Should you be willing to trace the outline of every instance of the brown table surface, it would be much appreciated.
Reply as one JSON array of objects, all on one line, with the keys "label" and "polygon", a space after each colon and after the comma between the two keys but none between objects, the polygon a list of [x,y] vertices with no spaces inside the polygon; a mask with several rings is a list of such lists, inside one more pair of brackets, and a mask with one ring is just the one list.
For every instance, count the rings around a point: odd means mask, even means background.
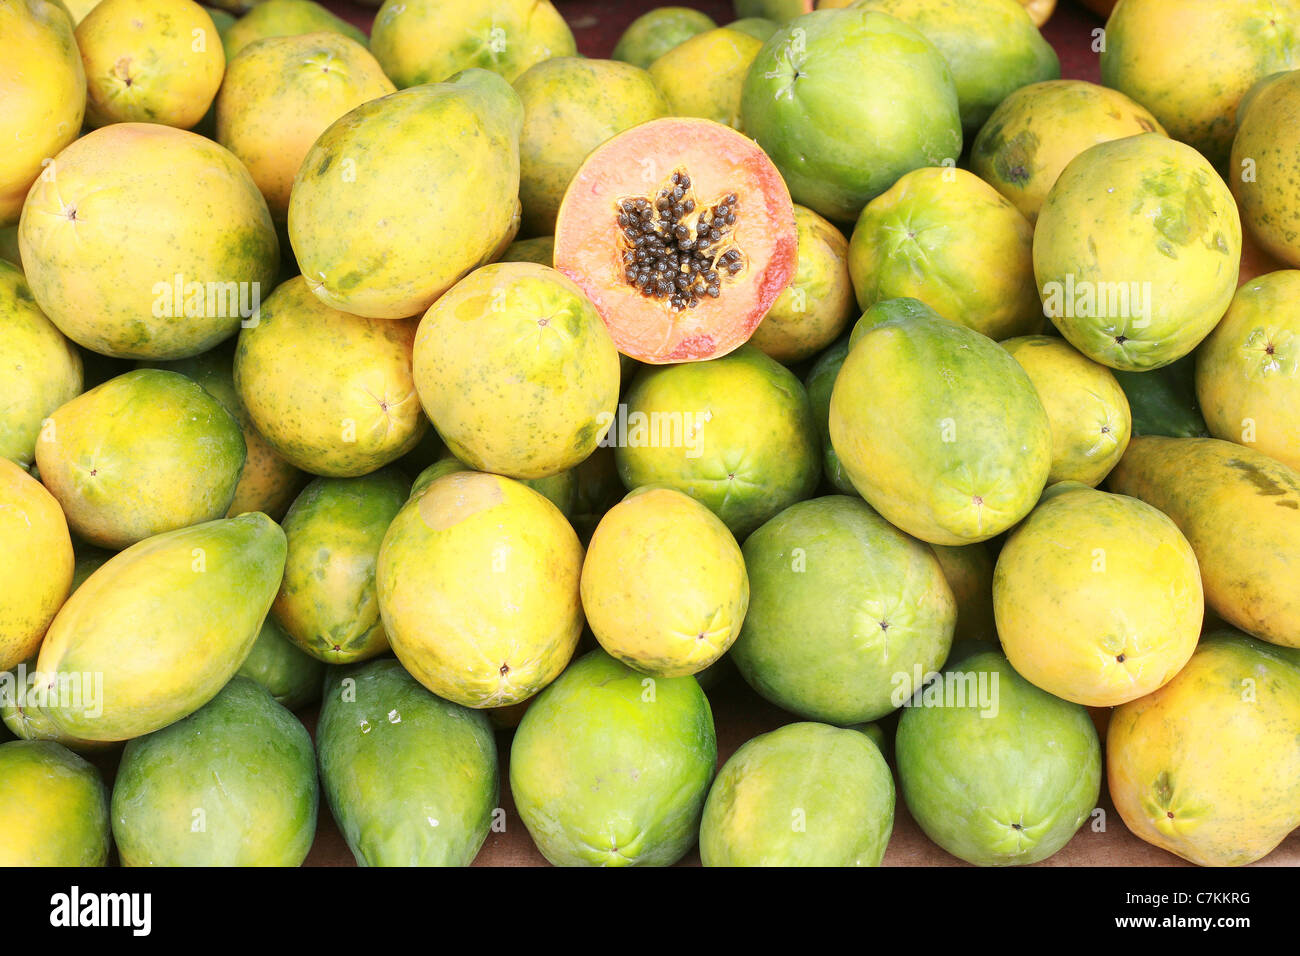
[{"label": "brown table surface", "polygon": [[[1106,813],[1104,831],[1094,831],[1087,822],[1066,847],[1038,866],[1191,866],[1180,859],[1142,841],[1128,831],[1113,808],[1103,785],[1100,805]],[[710,694],[717,728],[720,766],[744,741],[797,719],[759,698],[733,673]],[[603,2],[596,0],[559,0],[557,5],[572,26],[580,51],[589,56],[608,56],[622,31],[633,19],[652,8],[669,4],[634,0]],[[1099,82],[1098,57],[1090,50],[1091,32],[1103,23],[1098,17],[1070,0],[1060,0],[1056,12],[1043,31],[1060,56],[1063,76]],[[507,786],[510,733],[497,734],[502,764],[502,805],[507,817],[504,832],[490,834],[474,866],[546,866],[516,812]],[[966,866],[931,842],[914,823],[900,797],[897,804],[894,832],[883,863],[888,866]],[[317,837],[305,866],[346,866],[355,864],[327,808],[322,804]],[[1300,866],[1300,829],[1256,866]],[[349,0],[324,0],[339,15],[368,31],[375,10]],[[673,1],[677,4],[698,7],[721,24],[734,18],[729,0]],[[699,865],[698,852],[691,851],[681,865]],[[300,714],[311,730],[315,723],[315,710]]]}]

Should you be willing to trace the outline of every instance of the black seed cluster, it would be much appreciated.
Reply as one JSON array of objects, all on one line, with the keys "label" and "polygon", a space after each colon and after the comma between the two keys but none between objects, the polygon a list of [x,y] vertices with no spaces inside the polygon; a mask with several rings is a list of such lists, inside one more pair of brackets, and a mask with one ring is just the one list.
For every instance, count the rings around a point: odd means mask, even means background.
[{"label": "black seed cluster", "polygon": [[695,307],[705,297],[720,297],[723,277],[736,275],[743,267],[741,252],[736,249],[720,250],[736,221],[737,196],[729,193],[717,204],[701,212],[694,227],[682,221],[696,210],[695,200],[688,195],[691,185],[690,177],[685,172],[675,172],[653,202],[646,198],[627,199],[620,203],[617,221],[627,245],[623,255],[625,281],[647,297],[666,300],[675,311]]}]

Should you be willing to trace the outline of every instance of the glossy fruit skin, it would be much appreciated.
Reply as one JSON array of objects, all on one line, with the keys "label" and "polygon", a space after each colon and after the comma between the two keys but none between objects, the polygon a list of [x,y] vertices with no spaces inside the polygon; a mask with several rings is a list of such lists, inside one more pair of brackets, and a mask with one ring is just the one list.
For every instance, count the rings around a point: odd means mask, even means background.
[{"label": "glossy fruit skin", "polygon": [[831,397],[836,378],[849,349],[848,336],[843,336],[824,351],[810,369],[804,384],[818,424],[822,445],[822,469],[824,478],[838,492],[850,495],[858,494],[839,460],[829,436],[829,410]]},{"label": "glossy fruit skin", "polygon": [[[742,97],[742,124],[779,167],[795,201],[838,223],[854,220],[864,205],[913,168],[955,162],[961,150],[962,131],[952,73],[939,51],[915,29],[888,15],[864,9],[819,10],[787,24],[766,42],[748,73]],[[840,91],[852,88],[862,93],[846,99]]]},{"label": "glossy fruit skin", "polygon": [[914,668],[924,674],[941,666],[950,651],[957,607],[940,565],[931,548],[892,527],[859,498],[829,496],[795,504],[749,535],[743,549],[751,590],[750,608],[740,635],[729,655],[747,682],[764,698],[807,719],[842,725],[874,720],[895,710],[914,690]]},{"label": "glossy fruit skin", "polygon": [[1206,635],[1185,668],[1163,689],[1114,710],[1107,735],[1107,763],[1110,794],[1126,826],[1142,839],[1202,866],[1238,866],[1263,858],[1295,828],[1300,804],[1300,750],[1293,731],[1300,718],[1300,656],[1227,629]]},{"label": "glossy fruit skin", "polygon": [[127,743],[113,788],[112,813],[114,837],[123,866],[299,866],[305,859],[315,837],[319,796],[312,740],[303,725],[259,684],[238,675],[206,706],[172,725]]},{"label": "glossy fruit skin", "polygon": [[1127,447],[1132,431],[1132,420],[1127,397],[1110,370],[1084,357],[1063,340],[1054,336],[1033,335],[1004,340],[1001,344],[1028,373],[1047,411],[1053,439],[1052,465],[1047,481],[1049,485],[1061,481],[1078,481],[1095,488],[1116,464]]},{"label": "glossy fruit skin", "polygon": [[200,354],[235,334],[273,287],[279,264],[279,246],[270,213],[250,174],[236,156],[205,137],[155,123],[115,123],[87,134],[60,152],[28,193],[18,235],[28,281],[39,308],[63,333],[82,347],[116,358],[167,360]]},{"label": "glossy fruit skin", "polygon": [[850,351],[836,379],[830,406],[830,437],[843,467],[865,500],[895,526],[931,544],[960,545],[986,540],[1014,525],[1035,505],[1051,466],[1051,424],[1030,378],[1006,351],[981,334],[948,321],[918,303],[896,300],[896,316],[867,327]]},{"label": "glossy fruit skin", "polygon": [[1094,145],[1072,160],[1055,183],[1042,208],[1034,234],[1034,267],[1045,312],[1070,343],[1090,359],[1112,368],[1135,371],[1162,367],[1188,353],[1208,334],[1226,310],[1237,285],[1241,246],[1241,222],[1230,191],[1207,161],[1192,148],[1161,135],[1149,133]]},{"label": "glossy fruit skin", "polygon": [[536,63],[552,57],[573,56],[577,52],[574,38],[565,19],[548,0],[488,0],[471,4],[449,4],[436,0],[386,1],[376,14],[371,35],[371,48],[386,72],[400,88],[443,82],[455,74],[471,68],[483,68],[499,74],[509,83]]},{"label": "glossy fruit skin", "polygon": [[620,379],[619,355],[599,313],[573,282],[550,266],[519,262],[492,264],[475,271],[438,299],[421,320],[413,348],[413,376],[424,409],[452,453],[475,468],[517,478],[543,478],[572,468],[594,451],[616,413]]},{"label": "glossy fruit skin", "polygon": [[0,227],[17,223],[26,193],[42,171],[45,158],[55,155],[80,135],[86,100],[86,77],[71,22],[57,4],[43,0],[23,0],[0,8],[0,61],[6,65],[0,83],[7,109],[0,121],[0,139],[9,145],[0,161]]},{"label": "glossy fruit skin", "polygon": [[[469,69],[450,80],[406,89],[362,104],[330,125],[308,151],[296,176],[289,201],[288,230],[295,255],[314,294],[330,307],[373,318],[398,319],[420,314],[454,283],[509,242],[517,226],[519,178],[518,142],[524,114],[519,99],[507,82],[489,70]],[[438,216],[426,215],[429,208],[441,210]]]},{"label": "glossy fruit skin", "polygon": [[1196,351],[1196,394],[1210,432],[1214,437],[1249,445],[1290,467],[1300,471],[1300,312],[1294,306],[1300,292],[1300,271],[1286,270],[1265,275],[1240,287],[1226,315]]},{"label": "glossy fruit skin", "polygon": [[97,768],[55,742],[18,740],[0,744],[0,778],[5,781],[0,793],[0,867],[58,866],[63,867],[97,867],[106,865],[110,849],[109,794]]},{"label": "glossy fruit skin", "polygon": [[60,609],[41,646],[37,669],[56,678],[61,689],[55,700],[45,702],[41,709],[60,733],[88,740],[125,740],[158,730],[190,714],[211,700],[238,670],[257,637],[283,571],[286,547],[283,532],[263,514],[254,513],[155,535],[114,556],[80,586]]},{"label": "glossy fruit skin", "polygon": [[998,340],[1040,331],[1044,323],[1035,280],[1032,256],[1033,228],[1009,201],[978,177],[962,169],[926,167],[909,172],[864,207],[855,227],[849,249],[849,267],[859,306],[864,310],[881,301],[903,297],[919,299],[945,318]]},{"label": "glossy fruit skin", "polygon": [[406,501],[409,486],[405,476],[390,467],[363,477],[338,479],[318,478],[306,487],[291,506],[282,524],[289,545],[284,575],[270,613],[296,647],[317,660],[333,664],[353,663],[388,652],[389,645],[380,614],[375,578],[378,553],[388,526]]},{"label": "glossy fruit skin", "polygon": [[296,710],[319,699],[326,668],[324,663],[300,651],[269,613],[262,625],[258,638],[238,671],[238,676],[246,677],[265,687],[277,703],[290,710]]},{"label": "glossy fruit skin", "polygon": [[351,39],[364,46],[369,42],[366,34],[313,0],[263,0],[224,30],[218,23],[228,67],[238,53],[254,42],[273,37],[297,36],[310,33],[331,32]]},{"label": "glossy fruit skin", "polygon": [[988,547],[983,542],[964,546],[931,545],[954,596],[957,612],[953,638],[955,648],[958,642],[986,642],[996,648],[999,643],[995,624],[992,591],[995,561]]},{"label": "glossy fruit skin", "polygon": [[970,169],[1008,198],[1031,223],[1035,223],[1044,200],[1065,166],[1083,150],[1102,142],[1147,132],[1164,133],[1164,129],[1148,110],[1116,90],[1080,80],[1062,79],[1029,84],[1010,93],[993,111],[971,144]]},{"label": "glossy fruit skin", "polygon": [[791,724],[749,740],[724,764],[710,790],[701,823],[700,852],[704,866],[880,866],[893,826],[895,793],[892,775],[876,744],[865,733],[808,722]]},{"label": "glossy fruit skin", "polygon": [[1106,44],[1100,55],[1102,84],[1119,90],[1152,111],[1171,136],[1194,147],[1219,169],[1227,162],[1236,127],[1235,113],[1241,99],[1256,81],[1271,74],[1300,67],[1300,5],[1293,0],[1250,0],[1225,5],[1211,0],[1133,0],[1113,10],[1106,24]]},{"label": "glossy fruit skin", "polygon": [[623,61],[642,68],[647,68],[657,59],[692,36],[714,29],[718,25],[706,14],[690,7],[670,6],[653,9],[635,19],[619,38],[611,55],[612,59]]},{"label": "glossy fruit skin", "polygon": [[1197,402],[1195,383],[1195,352],[1159,369],[1139,372],[1113,370],[1114,375],[1129,401],[1134,436],[1151,435],[1171,437],[1211,437]]},{"label": "glossy fruit skin", "polygon": [[425,689],[392,658],[330,669],[316,736],[322,784],[330,808],[359,866],[468,866],[477,855],[498,812],[499,778],[496,743],[486,714],[443,700]]},{"label": "glossy fruit skin", "polygon": [[718,660],[735,642],[749,604],[749,584],[742,553],[730,531],[710,510],[689,496],[671,489],[650,487],[634,492],[604,515],[593,533],[583,565],[581,582],[582,604],[589,626],[603,648],[615,658],[641,672],[668,678],[698,673]]},{"label": "glossy fruit skin", "polygon": [[[557,507],[566,518],[572,518],[578,495],[578,476],[576,468],[540,479],[519,479],[521,483],[543,495]],[[459,471],[476,471],[452,455],[438,460],[419,473],[411,485],[409,497],[414,500],[438,478]]]},{"label": "glossy fruit skin", "polygon": [[717,743],[709,701],[694,677],[656,678],[643,675],[610,658],[603,650],[594,650],[577,661],[527,709],[511,746],[510,784],[519,812],[540,852],[555,865],[668,866],[680,859],[696,841],[702,810],[716,767]]},{"label": "glossy fruit skin", "polygon": [[1293,71],[1259,81],[1251,91],[1249,101],[1244,100],[1238,115],[1240,127],[1232,144],[1229,183],[1240,207],[1245,228],[1264,252],[1280,261],[1285,267],[1300,268],[1300,241],[1294,224],[1300,213],[1300,192],[1295,181],[1296,124],[1300,115],[1300,80]]},{"label": "glossy fruit skin", "polygon": [[740,105],[743,85],[750,66],[762,48],[763,42],[746,33],[725,28],[718,28],[690,37],[656,59],[647,69],[654,82],[663,92],[672,115],[703,117],[739,130],[742,126]]},{"label": "glossy fruit skin", "polygon": [[520,198],[523,205],[522,231],[529,236],[554,234],[557,213],[568,185],[588,154],[611,136],[644,122],[671,114],[670,107],[650,74],[636,66],[623,62],[571,56],[550,58],[535,65],[516,78],[513,85],[524,107],[524,120],[520,140]]},{"label": "glossy fruit skin", "polygon": [[909,811],[928,837],[956,857],[981,866],[1024,865],[1048,858],[1066,844],[1094,810],[1102,781],[1101,748],[1095,728],[1085,708],[1059,699],[1023,680],[996,650],[972,654],[939,677],[931,702],[906,707],[900,720],[895,745],[900,788]]},{"label": "glossy fruit skin", "polygon": [[[696,498],[716,513],[739,539],[788,506],[813,495],[820,475],[819,445],[813,411],[801,384],[793,374],[752,346],[745,346],[723,359],[642,370],[625,395],[628,429],[615,450],[620,477],[628,490],[651,484],[674,488]],[[642,416],[641,438],[636,430],[637,415]]]},{"label": "glossy fruit skin", "polygon": [[1112,491],[1142,499],[1172,518],[1194,549],[1201,570],[1206,604],[1228,623],[1260,639],[1286,647],[1300,647],[1300,593],[1288,585],[1300,571],[1300,474],[1256,450],[1216,439],[1151,437],[1135,438],[1107,482]]},{"label": "glossy fruit skin", "polygon": [[917,29],[941,51],[952,70],[964,130],[973,136],[1008,95],[1027,84],[1060,78],[1060,63],[1056,53],[1017,0],[865,0],[855,6],[893,15]]},{"label": "glossy fruit skin", "polygon": [[993,583],[993,598],[998,634],[1009,661],[1024,678],[1058,697],[1090,706],[1115,706],[1148,694],[1167,684],[1189,659],[1200,635],[1204,611],[1200,571],[1190,544],[1168,517],[1143,501],[1075,485],[1046,498],[1008,537],[998,557]]},{"label": "glossy fruit skin", "polygon": [[557,677],[571,659],[583,626],[579,588],[583,550],[575,533],[558,509],[540,494],[510,478],[475,472],[456,472],[439,478],[401,508],[384,535],[375,572],[381,613],[390,644],[405,667],[424,685],[443,698],[474,708],[505,706],[528,699]]},{"label": "glossy fruit skin", "polygon": [[186,527],[225,516],[233,500],[246,458],[246,446],[238,421],[216,398],[187,376],[169,370],[141,369],[116,377],[61,406],[49,418],[35,452],[43,481],[60,503],[72,530],[87,542],[117,551],[155,534]]}]

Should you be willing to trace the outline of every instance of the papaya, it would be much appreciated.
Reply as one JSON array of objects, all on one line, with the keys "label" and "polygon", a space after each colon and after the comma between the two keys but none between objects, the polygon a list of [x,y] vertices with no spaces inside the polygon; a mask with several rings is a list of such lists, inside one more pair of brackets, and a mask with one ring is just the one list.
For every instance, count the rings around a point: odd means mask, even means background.
[{"label": "papaya", "polygon": [[1130,406],[1133,435],[1161,435],[1169,437],[1210,437],[1197,401],[1195,385],[1195,352],[1159,369],[1137,372],[1113,370],[1113,374],[1125,394]]},{"label": "papaya", "polygon": [[[521,483],[540,493],[555,505],[567,519],[571,517],[577,502],[578,476],[574,468],[540,479],[519,479]],[[475,471],[471,467],[452,455],[439,460],[420,472],[411,486],[409,497],[413,499],[419,495],[437,478],[459,471]]]},{"label": "papaya", "polygon": [[952,71],[963,129],[972,136],[984,125],[995,108],[1011,93],[1028,84],[1059,79],[1062,72],[1057,54],[1040,32],[1019,0],[861,0],[853,6],[889,14],[917,29],[942,53]]},{"label": "papaya", "polygon": [[1300,470],[1300,312],[1294,305],[1300,293],[1300,271],[1288,270],[1270,273],[1239,288],[1226,315],[1196,351],[1195,383],[1198,402],[1212,437],[1249,445],[1293,469]]},{"label": "papaya", "polygon": [[312,740],[303,725],[258,683],[237,675],[209,702],[189,717],[126,743],[114,785],[111,806],[113,834],[122,866],[299,866],[305,859],[315,837],[319,797]]},{"label": "papaya", "polygon": [[618,61],[569,56],[546,59],[521,74],[513,84],[523,106],[524,120],[519,140],[520,162],[520,198],[523,208],[522,232],[531,236],[553,234],[559,208],[569,183],[589,153],[612,136],[641,123],[669,115],[669,105],[650,74],[636,66]]},{"label": "papaya", "polygon": [[[85,348],[121,359],[175,359],[199,354],[229,337],[255,315],[262,298],[272,288],[279,265],[278,239],[264,199],[241,161],[218,144],[197,135],[154,123],[117,123],[86,135],[57,154],[28,195],[19,229],[19,241],[31,290],[40,308],[65,335]],[[126,273],[138,279],[123,283]]]},{"label": "papaya", "polygon": [[87,80],[86,125],[95,128],[115,123],[157,123],[184,129],[194,128],[208,110],[222,82],[226,60],[218,30],[206,10],[192,0],[101,0],[76,26],[76,40],[82,56]]},{"label": "papaya", "polygon": [[[253,43],[266,38],[296,36],[321,32],[333,33],[352,39],[364,47],[369,43],[365,33],[313,0],[263,0],[225,29],[220,31],[228,68],[238,53]],[[347,69],[346,65],[340,63],[340,68]],[[391,84],[387,92],[393,92]]]},{"label": "papaya", "polygon": [[1229,182],[1239,205],[1247,231],[1264,253],[1282,262],[1284,267],[1300,268],[1300,239],[1295,224],[1300,215],[1300,192],[1295,183],[1296,153],[1300,146],[1296,131],[1300,118],[1300,74],[1294,70],[1300,63],[1292,63],[1290,71],[1270,81],[1261,80],[1256,86],[1249,102],[1243,102],[1239,113],[1240,127],[1232,143]]},{"label": "papaya", "polygon": [[636,490],[602,517],[589,543],[581,574],[582,605],[590,628],[601,646],[613,657],[636,670],[657,676],[674,677],[697,673],[717,661],[737,639],[749,602],[749,584],[741,551],[729,529],[707,507],[677,490],[653,487]]},{"label": "papaya", "polygon": [[37,703],[58,732],[90,740],[125,740],[158,730],[196,711],[215,696],[240,667],[256,639],[283,572],[286,548],[284,534],[266,515],[252,513],[155,535],[120,552],[91,575],[61,608],[44,639],[37,662],[39,672],[47,677],[50,698]]},{"label": "papaya", "polygon": [[774,164],[753,141],[725,126],[707,119],[665,118],[644,123],[609,139],[587,156],[570,183],[558,214],[555,231],[555,265],[584,291],[604,319],[619,351],[642,363],[668,364],[720,357],[742,346],[784,289],[794,280],[797,263],[797,230],[791,196]]},{"label": "papaya", "polygon": [[17,224],[27,191],[41,173],[44,161],[60,152],[79,136],[86,105],[86,75],[70,21],[57,4],[48,0],[17,0],[0,8],[0,97],[7,104],[0,122],[0,140],[7,144],[0,166],[0,227]]},{"label": "papaya", "polygon": [[[415,316],[501,245],[515,225],[519,184],[518,141],[524,117],[520,101],[508,83],[486,70],[470,69],[447,82],[419,86],[365,102],[331,124],[311,146],[301,164],[289,198],[288,231],[295,256],[313,293],[329,306],[366,317],[394,319]],[[371,48],[382,63],[377,42]]]},{"label": "papaya", "polygon": [[837,227],[810,209],[796,205],[794,209],[797,234],[797,268],[792,284],[781,293],[755,330],[750,340],[759,349],[783,364],[793,364],[814,356],[836,340],[856,314],[854,288],[849,265],[849,243]]},{"label": "papaya", "polygon": [[1060,698],[1090,706],[1116,706],[1153,692],[1170,681],[1191,657],[1201,632],[1204,604],[1199,568],[1191,546],[1171,519],[1144,501],[1075,485],[1043,501],[1008,537],[997,559],[992,592],[998,634],[1010,664],[1028,681]]},{"label": "papaya", "polygon": [[1076,155],[1096,144],[1143,133],[1166,133],[1148,109],[1115,90],[1075,78],[1031,83],[1013,91],[998,104],[971,143],[970,169],[1012,202],[1031,224],[1036,222],[1044,200],[1066,166]]},{"label": "papaya", "polygon": [[719,27],[690,37],[653,61],[647,70],[655,83],[663,92],[673,115],[705,118],[741,130],[740,104],[743,85],[750,66],[762,48],[764,42],[746,33]]},{"label": "papaya", "polygon": [[633,20],[620,36],[613,49],[611,58],[646,69],[656,60],[689,38],[717,28],[716,22],[704,12],[693,8],[678,6],[668,6],[652,9]]},{"label": "papaya", "polygon": [[872,721],[893,711],[916,690],[921,676],[941,666],[949,653],[957,614],[954,596],[932,549],[890,525],[860,499],[835,495],[797,503],[764,524],[744,541],[743,552],[751,587],[750,607],[730,656],[747,682],[764,698],[806,719],[841,725]]},{"label": "papaya", "polygon": [[1300,68],[1300,4],[1294,0],[1244,0],[1227,4],[1212,0],[1128,0],[1109,15],[1100,60],[1102,84],[1117,89],[1152,111],[1171,136],[1197,149],[1215,168],[1223,168],[1228,161],[1236,126],[1235,114],[1241,99],[1256,81],[1275,72]]},{"label": "papaya", "polygon": [[33,656],[8,672],[0,673],[0,724],[15,737],[25,740],[53,741],[80,755],[91,756],[117,748],[119,743],[83,739],[60,732],[43,712],[39,704],[44,700],[41,684],[42,676],[37,667],[37,655]]},{"label": "papaya", "polygon": [[1034,268],[1045,312],[1069,343],[1092,360],[1112,368],[1135,371],[1162,367],[1190,352],[1223,316],[1237,287],[1241,248],[1241,222],[1231,193],[1207,160],[1191,147],[1153,132],[1094,145],[1074,158],[1057,179],[1041,209],[1033,237]]},{"label": "papaya", "polygon": [[[396,91],[364,44],[364,36],[353,37],[341,31],[313,31],[303,35],[273,36],[230,61],[215,105],[216,139],[243,162],[265,198],[273,218],[279,223],[286,222],[292,184],[312,144],[333,122],[364,103]],[[249,13],[245,20],[277,4],[294,3],[329,13],[308,0],[270,0]]]},{"label": "papaya", "polygon": [[575,651],[583,623],[580,595],[581,543],[559,510],[542,495],[509,478],[474,472],[456,472],[437,479],[420,495],[404,504],[389,526],[379,550],[376,575],[380,612],[393,652],[418,681],[443,698],[474,708],[504,706],[530,698],[559,675]]},{"label": "papaya", "polygon": [[804,383],[821,435],[823,476],[837,492],[850,495],[858,494],[842,465],[830,439],[829,428],[829,410],[834,384],[849,349],[848,337],[844,336],[825,350],[818,358],[809,371]]},{"label": "papaya", "polygon": [[246,455],[232,501],[225,516],[233,517],[246,512],[261,511],[276,520],[280,519],[305,480],[302,472],[280,456],[258,432],[240,398],[234,384],[234,343],[228,343],[191,358],[158,363],[145,363],[147,367],[159,368],[180,373],[192,379],[221,404],[238,422],[244,439]]},{"label": "papaya", "polygon": [[375,16],[371,36],[371,48],[386,72],[400,88],[439,83],[468,68],[482,68],[496,72],[510,82],[534,64],[552,57],[573,56],[577,52],[574,37],[564,18],[548,0],[482,0],[473,4],[447,3],[442,0],[386,0]]},{"label": "papaya", "polygon": [[1135,438],[1107,481],[1110,491],[1143,499],[1173,519],[1194,550],[1200,568],[1206,604],[1226,622],[1258,638],[1287,647],[1300,647],[1300,593],[1292,584],[1300,573],[1300,474],[1256,450],[1218,439],[1151,437]]},{"label": "papaya", "polygon": [[1108,780],[1111,797],[1126,826],[1141,839],[1201,866],[1239,866],[1265,857],[1300,824],[1300,747],[1294,731],[1300,719],[1300,658],[1230,629],[1206,634],[1187,665],[1162,689],[1114,709],[1107,737]]},{"label": "papaya", "polygon": [[387,528],[406,501],[410,483],[397,470],[389,468],[358,478],[319,478],[310,483],[292,504],[282,524],[288,544],[285,571],[270,614],[298,649],[325,663],[352,663],[388,652],[388,639],[381,619],[375,581],[376,560]]},{"label": "papaya", "polygon": [[[782,24],[814,10],[814,0],[734,0],[733,4],[736,15],[741,18],[758,17]],[[826,7],[847,5],[839,0],[822,0],[819,6]]]},{"label": "papaya", "polygon": [[973,174],[961,169],[928,167],[911,171],[865,206],[853,230],[848,263],[858,303],[864,311],[881,300],[906,297],[922,301],[942,316],[995,339],[1040,332],[1044,320],[1035,282],[1032,254],[1033,228],[1008,200]]},{"label": "papaya", "polygon": [[895,796],[893,777],[877,745],[864,733],[811,722],[793,723],[747,741],[726,761],[714,781],[705,804],[700,830],[700,853],[703,866],[880,866],[892,832]]},{"label": "papaya", "polygon": [[4,396],[0,409],[0,456],[25,467],[34,461],[35,447],[43,425],[52,412],[81,393],[83,385],[83,365],[79,352],[46,317],[35,303],[27,282],[19,268],[0,261],[0,325],[6,336],[6,361],[0,369],[0,395]]},{"label": "papaya", "polygon": [[[1019,0],[1035,25],[1040,28],[1049,20],[1056,7],[1056,0]],[[1090,0],[1084,0],[1086,4]]]},{"label": "papaya", "polygon": [[619,474],[628,490],[652,484],[681,490],[711,508],[739,540],[783,509],[814,494],[820,475],[820,447],[811,405],[800,381],[787,369],[751,345],[712,361],[647,368],[638,373],[625,397],[626,423],[620,418],[611,430]]},{"label": "papaya", "polygon": [[0,578],[6,582],[0,594],[0,671],[6,671],[33,655],[70,590],[73,574],[75,557],[67,523],[57,501],[42,484],[8,459],[0,458]]},{"label": "papaya", "polygon": [[421,319],[414,343],[413,376],[423,409],[453,454],[478,469],[519,478],[542,478],[574,467],[594,450],[616,415],[620,378],[619,354],[599,313],[573,282],[552,267],[530,263],[506,263],[486,266],[470,274],[440,298]]},{"label": "papaya", "polygon": [[598,448],[590,457],[573,469],[575,487],[570,519],[584,546],[588,543],[600,518],[627,493],[619,476],[615,451],[611,445],[605,444]]},{"label": "papaya", "polygon": [[296,467],[313,474],[334,477],[353,477],[367,474],[394,461],[415,447],[428,425],[421,411],[411,369],[416,322],[368,318],[331,308],[314,295],[305,277],[297,276],[280,285],[263,303],[256,322],[241,330],[234,358],[234,384],[252,424],[277,454]]},{"label": "papaya", "polygon": [[765,43],[781,26],[774,21],[761,17],[744,17],[725,24],[726,28],[752,36]]},{"label": "papaya", "polygon": [[99,867],[107,864],[110,846],[109,795],[99,772],[94,766],[58,744],[48,741],[18,740],[0,744],[0,778],[5,784],[0,790],[0,867]]},{"label": "papaya", "polygon": [[821,9],[788,22],[765,43],[747,74],[741,101],[742,128],[766,151],[782,174],[795,201],[836,222],[853,222],[867,202],[890,187],[901,175],[920,166],[954,164],[962,148],[962,126],[952,72],[940,51],[916,29],[889,15],[865,8]]},{"label": "papaya", "polygon": [[513,241],[503,253],[498,262],[532,262],[548,266],[554,266],[554,236],[540,236],[532,238]]},{"label": "papaya", "polygon": [[257,639],[237,674],[255,681],[267,690],[277,703],[290,710],[294,710],[319,700],[326,664],[298,649],[272,615],[268,615],[264,620]]},{"label": "papaya", "polygon": [[961,546],[931,545],[932,549],[953,594],[956,610],[956,618],[953,635],[954,645],[959,641],[990,643],[995,649],[999,644],[995,623],[992,591],[995,565],[993,557],[984,542]]},{"label": "papaya", "polygon": [[138,369],[117,377],[66,403],[50,416],[37,444],[36,457],[44,484],[58,500],[74,533],[94,545],[117,550],[156,534],[223,517],[231,506],[246,457],[246,445],[238,422],[222,404],[195,381],[179,373],[160,369]]},{"label": "papaya", "polygon": [[903,302],[900,314],[868,327],[851,349],[835,381],[829,412],[830,439],[850,479],[868,503],[899,529],[932,544],[962,545],[990,539],[1023,519],[1036,502],[1050,472],[1052,439],[1049,419],[1030,377],[1006,351],[983,335],[945,319],[928,309]]},{"label": "papaya", "polygon": [[510,788],[523,821],[540,852],[554,865],[669,866],[682,857],[696,841],[702,810],[716,767],[717,743],[711,708],[703,690],[693,677],[659,678],[644,676],[597,649],[578,660],[529,706],[513,738],[510,755]]},{"label": "papaya", "polygon": [[1001,344],[1030,376],[1047,413],[1052,435],[1052,461],[1047,482],[1077,481],[1095,488],[1119,460],[1127,446],[1132,432],[1132,417],[1127,398],[1111,371],[1085,357],[1060,338],[1044,335],[1031,335],[1005,340]]},{"label": "papaya", "polygon": [[900,787],[907,809],[925,834],[948,853],[979,866],[1025,865],[1049,858],[1069,842],[1095,808],[1101,785],[1101,747],[1092,721],[1085,707],[1052,696],[1022,678],[996,650],[969,655],[937,676],[903,711],[894,743]]},{"label": "papaya", "polygon": [[316,732],[321,779],[329,806],[357,863],[363,866],[469,866],[496,820],[499,779],[496,744],[486,715],[439,698],[424,688],[393,659],[383,659],[331,669]]}]

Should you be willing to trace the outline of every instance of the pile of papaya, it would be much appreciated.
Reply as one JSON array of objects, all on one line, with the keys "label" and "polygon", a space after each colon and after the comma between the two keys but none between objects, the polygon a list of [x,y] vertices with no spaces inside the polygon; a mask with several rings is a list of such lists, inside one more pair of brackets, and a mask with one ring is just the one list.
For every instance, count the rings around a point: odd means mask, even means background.
[{"label": "pile of papaya", "polygon": [[[0,0],[0,742],[0,866],[300,866],[330,818],[360,865],[470,865],[492,834],[514,827],[556,865],[703,865],[874,866],[889,862],[896,810],[950,857],[985,866],[1030,865],[1100,831],[1107,812],[1165,859],[1240,866],[1270,855],[1300,824],[1300,0],[1130,0],[1094,4],[1100,84],[1068,78],[1043,32],[1053,0],[738,0],[728,24],[688,6],[616,11],[623,32],[608,58],[582,55],[561,9],[544,0],[384,0],[368,33],[308,0]],[[778,727],[742,742],[724,732],[757,706],[782,715]]]}]

